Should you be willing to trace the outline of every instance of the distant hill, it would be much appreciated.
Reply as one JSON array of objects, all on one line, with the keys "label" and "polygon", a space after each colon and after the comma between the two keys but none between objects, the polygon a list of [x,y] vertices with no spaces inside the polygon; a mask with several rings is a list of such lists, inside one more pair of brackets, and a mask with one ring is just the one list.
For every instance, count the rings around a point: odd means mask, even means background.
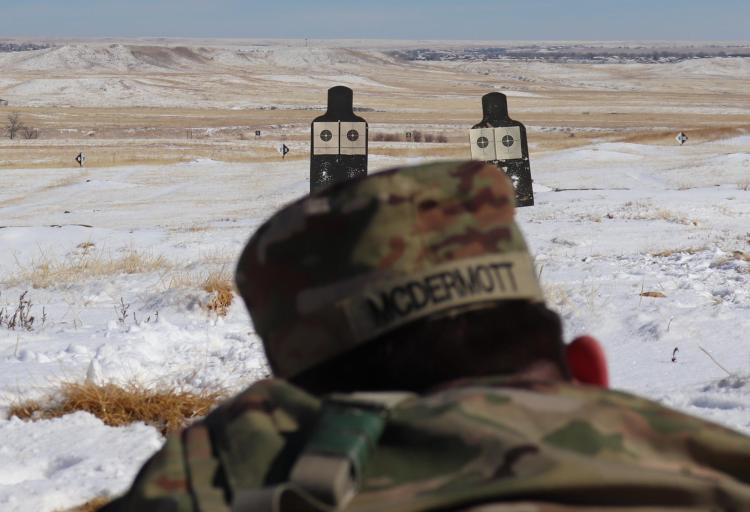
[{"label": "distant hill", "polygon": [[51,47],[47,44],[27,43],[6,43],[0,42],[0,53],[15,52],[29,51],[45,49]]}]

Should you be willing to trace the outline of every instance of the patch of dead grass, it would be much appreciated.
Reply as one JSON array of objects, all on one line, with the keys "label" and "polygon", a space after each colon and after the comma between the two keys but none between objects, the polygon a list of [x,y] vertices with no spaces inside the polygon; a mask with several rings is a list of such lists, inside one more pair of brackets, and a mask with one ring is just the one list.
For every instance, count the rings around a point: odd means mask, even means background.
[{"label": "patch of dead grass", "polygon": [[163,434],[178,431],[193,419],[206,415],[224,395],[218,391],[205,391],[197,393],[166,387],[151,389],[136,383],[120,386],[113,384],[97,385],[91,382],[77,383],[68,382],[62,384],[57,393],[45,399],[39,400],[29,400],[12,404],[8,413],[9,417],[15,416],[23,420],[36,420],[56,418],[79,411],[89,412],[111,426],[122,426],[137,422],[143,422],[160,430]]},{"label": "patch of dead grass", "polygon": [[683,216],[669,210],[665,209],[660,209],[655,212],[655,218],[674,223],[685,225],[696,225],[699,223],[697,221],[689,219]]},{"label": "patch of dead grass", "polygon": [[95,512],[111,501],[111,498],[101,496],[93,499],[81,505],[72,508],[66,509],[61,509],[60,512]]},{"label": "patch of dead grass", "polygon": [[[731,254],[726,254],[710,263],[711,268],[719,268],[737,261],[746,263],[750,263],[750,254],[744,252],[739,250],[731,251]],[[746,265],[732,265],[737,271],[743,273],[750,272],[750,268]]]},{"label": "patch of dead grass", "polygon": [[115,255],[104,251],[91,251],[92,246],[79,247],[81,251],[70,255],[61,260],[57,260],[45,254],[25,265],[21,262],[18,263],[20,270],[12,279],[11,284],[30,283],[33,288],[46,288],[59,284],[65,284],[79,282],[89,278],[122,274],[133,274],[164,270],[172,266],[163,256],[135,250],[129,250],[124,253]]},{"label": "patch of dead grass", "polygon": [[668,249],[656,252],[651,253],[651,256],[656,257],[668,257],[672,256],[676,254],[685,254],[692,255],[708,250],[708,247],[691,247],[687,248],[673,249]]},{"label": "patch of dead grass", "polygon": [[467,159],[470,155],[468,146],[463,146],[447,144],[436,144],[432,145],[414,144],[406,144],[390,146],[380,146],[378,143],[374,143],[369,146],[370,155],[376,155],[394,157],[420,157]]},{"label": "patch of dead grass", "polygon": [[202,284],[202,288],[213,295],[206,306],[208,310],[213,312],[220,316],[226,316],[234,298],[234,283],[231,274],[222,270],[222,271],[212,273],[207,276]]},{"label": "patch of dead grass", "polygon": [[661,298],[666,298],[666,296],[663,292],[657,291],[644,291],[640,293],[641,298],[642,297]]},{"label": "patch of dead grass", "polygon": [[226,316],[227,313],[234,300],[235,294],[234,282],[232,274],[223,268],[222,269],[206,273],[177,272],[170,277],[167,287],[171,289],[173,288],[200,289],[210,294],[209,300],[202,305],[206,310],[221,316]]},{"label": "patch of dead grass", "polygon": [[173,229],[173,231],[183,233],[193,233],[206,232],[210,230],[210,226],[205,225],[201,224],[192,224],[188,225],[179,227]]}]

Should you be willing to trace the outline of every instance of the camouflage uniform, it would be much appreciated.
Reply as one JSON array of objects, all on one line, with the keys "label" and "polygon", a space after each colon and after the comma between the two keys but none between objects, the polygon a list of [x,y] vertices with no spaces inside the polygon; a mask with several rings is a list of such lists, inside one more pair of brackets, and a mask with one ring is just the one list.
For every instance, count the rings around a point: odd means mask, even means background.
[{"label": "camouflage uniform", "polygon": [[[347,511],[416,511],[429,510],[526,511],[623,510],[750,510],[750,439],[710,423],[672,411],[653,402],[623,393],[564,383],[504,383],[501,377],[460,382],[446,389],[402,403],[391,411],[387,427],[364,473],[361,490],[348,505]],[[282,484],[305,443],[306,433],[313,429],[321,401],[278,379],[257,383],[181,435],[170,435],[164,448],[149,461],[138,476],[130,493],[107,510],[169,511],[229,511],[228,500],[240,490]]]},{"label": "camouflage uniform", "polygon": [[[282,380],[260,381],[181,434],[169,436],[165,445],[142,469],[129,492],[104,510],[173,511],[317,511],[321,510],[380,511],[470,510],[476,512],[607,510],[750,510],[750,438],[628,394],[565,382],[540,382],[500,376],[451,382],[422,396],[411,395],[380,409],[370,406],[388,395],[315,397]],[[327,189],[290,205],[269,220],[251,239],[239,263],[237,281],[277,378],[289,378],[414,320],[452,314],[503,300],[543,301],[531,259],[513,218],[512,186],[493,165],[450,162],[386,172]],[[297,470],[309,460],[320,460],[323,474],[329,461],[346,461],[345,473],[330,472],[343,482],[355,481],[357,489],[332,501],[308,484],[316,475]]]}]

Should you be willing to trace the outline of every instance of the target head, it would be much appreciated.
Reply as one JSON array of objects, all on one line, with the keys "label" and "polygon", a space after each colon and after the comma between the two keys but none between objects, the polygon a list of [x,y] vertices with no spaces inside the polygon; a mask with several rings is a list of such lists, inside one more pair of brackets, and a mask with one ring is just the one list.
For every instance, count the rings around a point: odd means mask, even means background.
[{"label": "target head", "polygon": [[493,92],[487,94],[482,97],[483,118],[493,124],[495,124],[509,119],[507,100],[507,98],[505,94],[498,92]]}]

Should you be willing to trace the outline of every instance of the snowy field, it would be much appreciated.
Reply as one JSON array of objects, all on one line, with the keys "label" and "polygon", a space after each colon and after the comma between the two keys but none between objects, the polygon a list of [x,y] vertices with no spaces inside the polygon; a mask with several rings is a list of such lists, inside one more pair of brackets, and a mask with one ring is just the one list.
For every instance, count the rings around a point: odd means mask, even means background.
[{"label": "snowy field", "polygon": [[[83,411],[53,420],[24,422],[7,414],[12,405],[56,392],[64,382],[137,383],[147,387],[234,393],[268,374],[260,342],[239,299],[223,317],[208,309],[213,296],[202,285],[211,278],[230,279],[243,246],[254,230],[279,207],[308,192],[308,124],[323,108],[326,87],[348,84],[370,124],[370,169],[376,170],[437,157],[466,157],[465,130],[480,119],[480,96],[495,89],[509,95],[512,116],[527,125],[537,205],[518,211],[518,219],[533,251],[550,306],[563,316],[567,340],[585,332],[597,336],[606,347],[613,385],[750,434],[750,124],[750,59],[721,57],[668,62],[559,63],[541,60],[454,60],[418,62],[401,59],[390,50],[434,47],[435,42],[342,42],[270,42],[189,41],[67,42],[47,49],[0,54],[0,97],[9,102],[0,115],[18,111],[24,122],[40,130],[39,140],[0,140],[0,511],[66,511],[96,497],[117,495],[128,487],[138,468],[164,441],[157,429],[140,423],[114,429]],[[373,136],[418,130],[449,136],[448,144],[375,143]],[[35,322],[27,329],[6,327],[22,296]],[[89,156],[87,169],[65,167],[80,150]],[[275,149],[283,141],[293,151],[283,162]],[[691,137],[684,147],[673,142],[680,129]]]},{"label": "snowy field", "polygon": [[[44,308],[45,322],[30,331],[0,329],[0,408],[20,399],[38,397],[64,381],[171,383],[190,390],[215,386],[236,392],[267,372],[259,343],[241,303],[235,302],[224,319],[201,308],[207,297],[188,277],[215,271],[232,272],[235,260],[252,231],[277,208],[308,191],[307,168],[303,162],[253,165],[198,161],[175,166],[90,169],[12,170],[0,172],[0,267],[3,271],[0,308],[12,309],[27,289],[38,324]],[[579,333],[597,334],[607,349],[613,384],[750,434],[750,190],[750,141],[747,136],[717,142],[670,147],[608,143],[548,153],[532,162],[537,206],[520,210],[517,216],[535,254],[549,303],[563,315],[568,340]],[[59,510],[94,497],[123,492],[141,463],[160,446],[161,437],[155,429],[139,424],[123,428],[108,427],[85,412],[34,424],[0,418],[0,510]],[[135,254],[160,261],[152,271],[91,277],[63,275],[62,282],[32,283],[43,278],[44,264],[61,268],[88,256],[111,260]],[[406,162],[382,157],[371,162],[372,168],[381,169]],[[641,292],[660,292],[665,297],[642,297]],[[122,318],[122,303],[129,305],[127,318]]]}]

